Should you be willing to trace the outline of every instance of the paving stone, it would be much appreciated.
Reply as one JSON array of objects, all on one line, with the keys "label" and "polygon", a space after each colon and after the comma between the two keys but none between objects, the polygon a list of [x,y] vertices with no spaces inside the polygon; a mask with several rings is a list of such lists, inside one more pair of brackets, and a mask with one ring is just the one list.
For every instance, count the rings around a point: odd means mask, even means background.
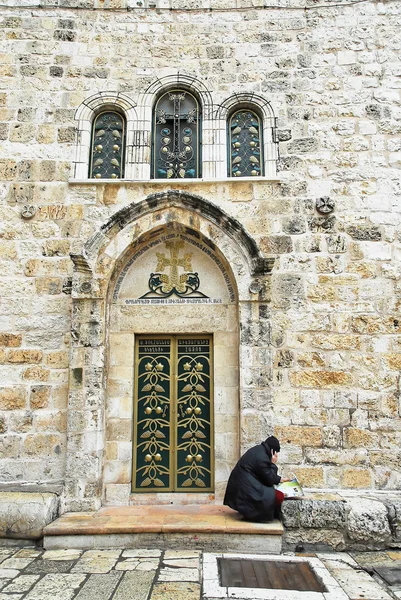
[{"label": "paving stone", "polygon": [[141,558],[143,557],[156,558],[161,556],[162,551],[157,549],[139,549],[137,550],[133,549],[123,550],[122,556],[125,558]]},{"label": "paving stone", "polygon": [[187,550],[166,550],[164,556],[165,559],[189,558],[195,558],[200,556],[201,552],[199,551]]},{"label": "paving stone", "polygon": [[20,593],[27,592],[39,579],[40,575],[21,575],[16,578],[7,586],[3,588],[3,591],[9,593]]},{"label": "paving stone", "polygon": [[399,551],[388,551],[387,554],[392,560],[400,560],[401,562],[401,552]]},{"label": "paving stone", "polygon": [[59,573],[55,574],[46,574],[26,596],[26,600],[71,600],[75,595],[77,589],[85,579],[85,575],[75,574],[64,574]]},{"label": "paving stone", "polygon": [[385,592],[383,588],[366,573],[361,571],[340,569],[332,570],[332,574],[339,583],[351,600],[391,600],[391,596]]},{"label": "paving stone", "polygon": [[23,598],[23,594],[6,594],[1,592],[0,595],[0,600],[19,600]]},{"label": "paving stone", "polygon": [[82,559],[78,561],[71,571],[73,573],[107,573],[111,571],[116,563],[116,559],[112,558],[96,558],[90,559]]},{"label": "paving stone", "polygon": [[155,570],[157,569],[159,565],[159,561],[157,560],[143,560],[141,561],[140,561],[136,569],[136,570],[141,571],[150,571]]},{"label": "paving stone", "polygon": [[18,570],[14,569],[6,569],[0,568],[0,579],[12,579],[19,575],[20,573]]},{"label": "paving stone", "polygon": [[166,557],[163,561],[163,565],[167,567],[171,567],[178,568],[176,567],[189,568],[199,568],[199,558],[197,557],[195,558],[188,558],[166,559]]},{"label": "paving stone", "polygon": [[170,582],[168,583],[159,583],[154,586],[150,600],[200,600],[201,589],[199,584],[195,583],[179,582]]},{"label": "paving stone", "polygon": [[42,558],[48,560],[56,561],[63,560],[77,560],[81,556],[82,552],[81,550],[69,549],[63,550],[49,550],[44,553]]},{"label": "paving stone", "polygon": [[131,558],[126,560],[120,561],[116,563],[115,568],[116,571],[132,571],[136,569],[136,568],[139,564],[139,559],[137,559]]},{"label": "paving stone", "polygon": [[75,561],[51,561],[40,559],[30,564],[24,571],[26,573],[68,573],[71,569],[75,563]]},{"label": "paving stone", "polygon": [[352,555],[358,564],[364,566],[369,566],[383,564],[391,563],[391,559],[389,559],[388,553],[384,552],[367,552],[363,553],[353,553]]},{"label": "paving stone", "polygon": [[36,558],[42,554],[44,550],[39,550],[28,548],[23,548],[14,554],[13,558]]},{"label": "paving stone", "polygon": [[0,579],[0,590],[4,589],[12,580],[10,579]]},{"label": "paving stone", "polygon": [[139,572],[135,571],[125,573],[114,595],[113,600],[147,600],[148,596],[155,574],[154,572]]},{"label": "paving stone", "polygon": [[401,586],[401,567],[395,566],[390,567],[387,566],[383,567],[375,567],[375,571],[388,585],[392,586],[394,585]]},{"label": "paving stone", "polygon": [[2,562],[1,567],[6,569],[10,568],[11,569],[16,569],[21,570],[28,566],[35,559],[33,558],[18,558],[12,557]]},{"label": "paving stone", "polygon": [[82,555],[82,559],[89,559],[87,558],[94,559],[98,558],[100,559],[113,558],[118,559],[121,553],[121,549],[104,549],[100,550],[89,550],[85,551]]},{"label": "paving stone", "polygon": [[316,557],[324,561],[333,561],[338,562],[352,566],[357,568],[358,564],[349,554],[343,552],[333,552],[329,553],[316,553]]},{"label": "paving stone", "polygon": [[166,567],[160,571],[158,581],[191,581],[195,582],[199,581],[199,569],[171,568]]},{"label": "paving stone", "polygon": [[109,600],[121,578],[122,573],[112,572],[106,575],[102,574],[91,575],[76,597],[76,600]]}]

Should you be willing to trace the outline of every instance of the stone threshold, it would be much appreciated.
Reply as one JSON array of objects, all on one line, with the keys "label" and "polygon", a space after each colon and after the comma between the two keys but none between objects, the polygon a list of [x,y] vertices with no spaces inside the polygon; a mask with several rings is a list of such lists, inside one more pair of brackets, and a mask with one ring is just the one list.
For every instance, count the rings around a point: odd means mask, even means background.
[{"label": "stone threshold", "polygon": [[44,529],[43,545],[47,549],[75,548],[84,549],[94,549],[118,547],[135,548],[184,549],[231,552],[248,550],[255,553],[272,554],[281,553],[282,547],[283,525],[278,521],[263,523],[252,523],[244,521],[239,514],[226,507],[213,505],[190,505],[178,506],[154,505],[147,506],[104,507],[93,513],[66,513]]},{"label": "stone threshold", "polygon": [[266,523],[254,523],[245,521],[238,513],[225,506],[207,505],[188,505],[174,506],[158,505],[148,506],[131,506],[103,507],[96,512],[66,513],[44,528],[44,536],[50,536],[122,534],[163,533],[188,533],[192,534],[201,533],[267,535],[282,536],[284,531],[282,524],[277,520]]}]

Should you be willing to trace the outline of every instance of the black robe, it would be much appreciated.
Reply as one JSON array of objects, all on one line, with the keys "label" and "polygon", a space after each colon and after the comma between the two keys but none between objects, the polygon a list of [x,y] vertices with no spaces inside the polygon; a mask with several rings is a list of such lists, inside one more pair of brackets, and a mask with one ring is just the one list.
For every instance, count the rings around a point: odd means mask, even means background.
[{"label": "black robe", "polygon": [[223,503],[242,514],[247,520],[256,521],[266,521],[274,519],[274,510],[276,503],[274,485],[279,484],[281,478],[277,473],[277,467],[271,460],[271,450],[265,441],[247,451],[240,459],[234,468],[229,478]]}]

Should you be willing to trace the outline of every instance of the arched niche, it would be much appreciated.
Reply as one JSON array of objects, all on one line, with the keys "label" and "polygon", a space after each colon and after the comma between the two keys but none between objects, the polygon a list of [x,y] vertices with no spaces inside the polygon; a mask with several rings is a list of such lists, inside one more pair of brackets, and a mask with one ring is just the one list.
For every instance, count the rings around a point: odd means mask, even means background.
[{"label": "arched niche", "polygon": [[[140,237],[119,259],[110,284],[108,302],[109,312],[107,362],[105,459],[103,480],[105,504],[154,502],[159,503],[222,502],[228,473],[238,454],[239,422],[239,374],[238,293],[231,268],[217,247],[204,236],[176,221],[161,227],[157,227]],[[133,491],[132,445],[135,440],[135,341],[138,336],[168,336],[177,337],[179,333],[191,338],[208,335],[211,339],[212,369],[212,467],[213,490],[202,493],[202,489],[178,494],[162,492],[149,494]]]}]

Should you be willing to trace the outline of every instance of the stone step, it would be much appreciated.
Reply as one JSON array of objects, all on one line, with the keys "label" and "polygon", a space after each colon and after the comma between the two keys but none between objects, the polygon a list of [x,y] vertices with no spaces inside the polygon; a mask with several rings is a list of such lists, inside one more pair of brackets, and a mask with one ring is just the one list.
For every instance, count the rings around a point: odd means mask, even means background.
[{"label": "stone step", "polygon": [[280,553],[282,548],[283,525],[277,520],[267,523],[253,523],[244,521],[239,514],[225,506],[207,505],[164,506],[155,506],[103,507],[96,512],[76,513],[67,513],[44,528],[44,545],[45,549],[74,548],[88,549],[92,548],[123,547],[173,549],[196,549],[210,551],[244,551],[256,553]]}]

